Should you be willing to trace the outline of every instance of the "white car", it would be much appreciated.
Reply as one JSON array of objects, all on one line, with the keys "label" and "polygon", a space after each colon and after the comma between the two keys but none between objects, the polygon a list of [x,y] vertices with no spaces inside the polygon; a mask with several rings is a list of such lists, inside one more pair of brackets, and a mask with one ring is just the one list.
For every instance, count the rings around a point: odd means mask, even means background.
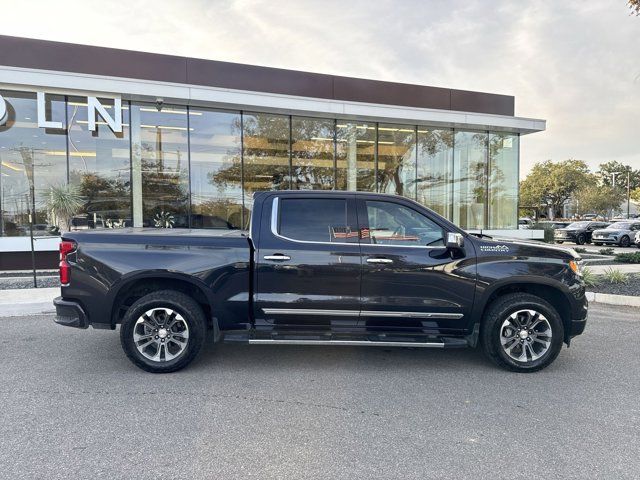
[{"label": "white car", "polygon": [[640,231],[638,231],[635,235],[634,242],[637,247],[640,248]]},{"label": "white car", "polygon": [[603,229],[600,229],[594,232],[592,236],[592,243],[597,246],[605,244],[606,245],[617,245],[623,247],[628,247],[637,238],[637,234],[640,230],[640,221],[622,221],[620,222],[616,222]]},{"label": "white car", "polygon": [[518,228],[521,229],[531,229],[534,224],[533,220],[531,218],[525,217],[521,217],[518,221]]}]

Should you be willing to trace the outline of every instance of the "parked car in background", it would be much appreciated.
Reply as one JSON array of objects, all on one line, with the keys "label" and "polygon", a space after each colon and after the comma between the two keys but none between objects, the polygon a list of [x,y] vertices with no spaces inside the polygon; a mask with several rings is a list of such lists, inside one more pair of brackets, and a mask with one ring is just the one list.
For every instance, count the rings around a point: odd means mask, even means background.
[{"label": "parked car in background", "polygon": [[640,248],[640,231],[636,233],[634,241],[635,245],[639,248]]},{"label": "parked car in background", "polygon": [[531,229],[534,224],[534,222],[531,218],[527,217],[520,217],[518,221],[518,228],[521,229]]},{"label": "parked car in background", "polygon": [[593,221],[598,220],[598,214],[593,213],[589,213],[581,216],[581,219],[587,221]]},{"label": "parked car in background", "polygon": [[606,228],[598,231],[593,234],[593,241],[594,245],[615,244],[624,247],[630,246],[635,240],[636,234],[640,229],[640,221],[622,221],[613,223]]},{"label": "parked car in background", "polygon": [[586,243],[591,243],[593,232],[600,229],[604,229],[609,223],[597,221],[579,221],[569,224],[568,227],[556,229],[554,233],[554,238],[556,242],[561,244],[566,241],[574,242],[579,245],[582,245]]},{"label": "parked car in background", "polygon": [[563,221],[542,221],[535,224],[545,229],[548,228],[555,230],[557,229],[564,228],[571,224],[573,222]]}]

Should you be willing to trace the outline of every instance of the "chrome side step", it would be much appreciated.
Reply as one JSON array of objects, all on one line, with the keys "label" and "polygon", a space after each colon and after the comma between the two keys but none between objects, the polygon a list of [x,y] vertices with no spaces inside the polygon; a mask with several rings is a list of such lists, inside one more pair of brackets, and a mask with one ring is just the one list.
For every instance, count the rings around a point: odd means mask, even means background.
[{"label": "chrome side step", "polygon": [[305,339],[249,339],[248,344],[271,345],[316,345],[357,346],[373,346],[396,347],[408,347],[431,348],[444,348],[446,343],[440,342],[413,342],[391,341],[346,340],[327,340]]}]

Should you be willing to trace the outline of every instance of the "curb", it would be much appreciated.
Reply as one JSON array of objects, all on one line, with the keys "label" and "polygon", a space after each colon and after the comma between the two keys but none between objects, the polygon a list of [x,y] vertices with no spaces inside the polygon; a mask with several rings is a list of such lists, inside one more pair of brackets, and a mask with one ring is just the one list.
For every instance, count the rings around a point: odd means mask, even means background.
[{"label": "curb", "polygon": [[54,313],[55,309],[52,302],[55,297],[60,295],[60,287],[54,287],[52,288],[16,289],[0,290],[0,307],[3,317],[12,317]]},{"label": "curb", "polygon": [[589,302],[623,306],[629,306],[640,307],[640,296],[634,296],[620,295],[600,293],[590,292],[586,292],[586,297]]}]

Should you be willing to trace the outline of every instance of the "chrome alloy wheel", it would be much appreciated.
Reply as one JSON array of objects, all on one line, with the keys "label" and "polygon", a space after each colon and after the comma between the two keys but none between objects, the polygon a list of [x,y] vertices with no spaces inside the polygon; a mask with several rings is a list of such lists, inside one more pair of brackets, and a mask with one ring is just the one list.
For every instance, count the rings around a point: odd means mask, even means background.
[{"label": "chrome alloy wheel", "polygon": [[139,352],[146,358],[155,362],[165,362],[175,359],[183,353],[188,343],[189,335],[189,328],[183,317],[177,312],[169,308],[155,308],[147,311],[139,317],[134,326],[133,333],[134,344]]},{"label": "chrome alloy wheel", "polygon": [[502,324],[500,332],[500,341],[504,350],[509,357],[519,362],[529,362],[534,361],[542,357],[551,347],[552,331],[550,324],[546,317],[541,313],[534,310],[518,310],[510,315]]}]

